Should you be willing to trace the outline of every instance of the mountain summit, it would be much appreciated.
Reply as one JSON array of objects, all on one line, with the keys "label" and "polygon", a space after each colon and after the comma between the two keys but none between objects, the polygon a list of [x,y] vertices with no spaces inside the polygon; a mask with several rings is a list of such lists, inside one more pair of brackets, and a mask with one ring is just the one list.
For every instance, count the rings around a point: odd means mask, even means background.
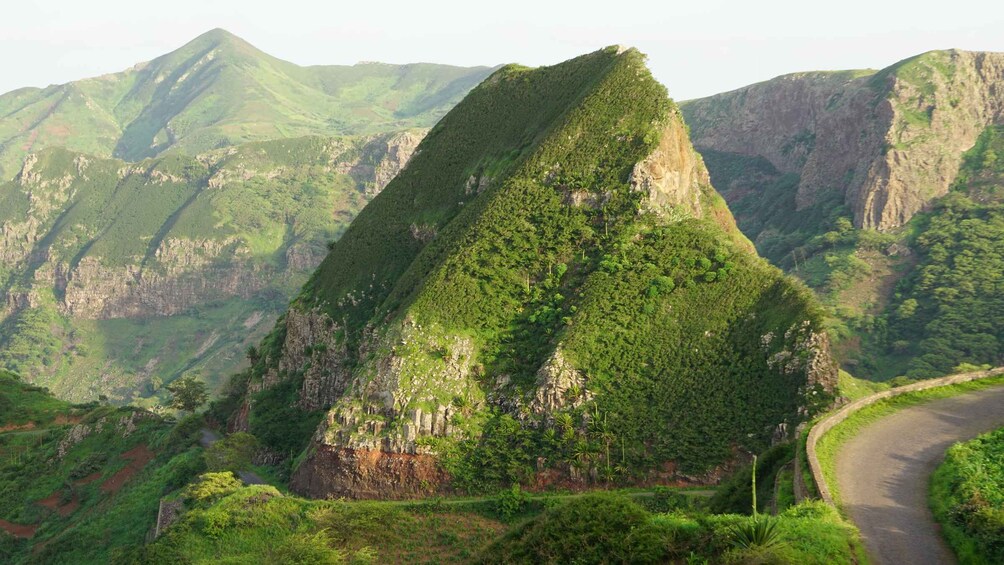
[{"label": "mountain summit", "polygon": [[453,490],[482,491],[519,481],[583,484],[596,481],[714,480],[716,468],[732,460],[736,448],[762,449],[774,433],[785,434],[834,386],[836,374],[811,296],[749,250],[690,143],[680,113],[635,50],[609,48],[546,68],[503,67],[478,86],[429,133],[406,168],[361,212],[272,333],[252,354],[253,368],[235,379],[232,396],[218,406],[231,411],[231,427],[251,431],[282,458],[309,446],[293,475],[292,487],[313,496],[398,497]]},{"label": "mountain summit", "polygon": [[310,135],[368,134],[431,125],[492,70],[486,67],[466,68],[429,64],[329,66],[302,67],[271,57],[226,30],[216,29],[203,34],[177,50],[122,72],[48,87],[20,89],[0,96],[0,179],[8,180],[19,170],[26,154],[54,145],[99,156],[135,161],[158,155],[172,148],[191,154],[238,143]]}]

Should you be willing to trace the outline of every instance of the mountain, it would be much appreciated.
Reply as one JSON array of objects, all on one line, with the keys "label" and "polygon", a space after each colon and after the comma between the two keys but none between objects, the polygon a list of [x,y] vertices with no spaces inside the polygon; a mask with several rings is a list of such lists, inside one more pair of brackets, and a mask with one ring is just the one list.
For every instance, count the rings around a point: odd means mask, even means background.
[{"label": "mountain", "polygon": [[253,366],[236,376],[210,413],[236,430],[251,431],[291,472],[291,488],[314,497],[405,497],[452,491],[481,492],[520,482],[538,487],[606,483],[714,482],[742,450],[760,451],[775,437],[785,437],[831,395],[837,378],[818,306],[809,292],[755,255],[712,185],[676,107],[635,50],[612,47],[553,66],[534,69],[511,65],[494,72],[431,130],[408,165],[353,221],[274,329],[250,354]]},{"label": "mountain", "polygon": [[489,74],[488,67],[465,68],[428,64],[394,65],[366,63],[349,66],[320,66],[302,67],[271,57],[224,30],[216,29],[204,34],[175,51],[122,72],[45,88],[24,88],[0,96],[0,179],[7,180],[19,171],[26,155],[54,145],[104,158],[113,157],[135,162],[175,149],[191,154],[245,142],[318,135],[323,136],[361,135],[431,126],[472,87]]},{"label": "mountain", "polygon": [[766,257],[802,278],[822,295],[834,315],[833,331],[841,338],[838,350],[847,368],[870,378],[927,377],[950,373],[957,365],[1004,362],[1004,332],[991,321],[1002,313],[996,271],[1000,264],[999,192],[1002,186],[996,163],[1000,127],[1004,122],[1004,54],[952,50],[927,52],[878,71],[813,72],[784,76],[727,93],[681,104],[695,143],[708,165],[712,179],[736,214],[740,226]]},{"label": "mountain", "polygon": [[166,393],[160,388],[187,371],[201,376],[215,386],[242,364],[245,349],[261,338],[327,252],[327,244],[339,237],[356,213],[406,164],[425,131],[413,130],[375,135],[333,138],[315,137],[247,143],[190,157],[175,153],[131,164],[53,148],[30,154],[16,179],[0,186],[0,293],[0,363],[38,385],[46,386],[65,399],[91,400],[101,396],[153,406]]}]

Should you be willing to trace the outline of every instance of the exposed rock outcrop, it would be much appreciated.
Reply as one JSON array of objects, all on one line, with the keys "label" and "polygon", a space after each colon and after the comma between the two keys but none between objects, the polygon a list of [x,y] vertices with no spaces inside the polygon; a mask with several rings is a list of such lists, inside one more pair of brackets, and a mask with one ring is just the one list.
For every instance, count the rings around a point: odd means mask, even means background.
[{"label": "exposed rock outcrop", "polygon": [[792,74],[723,94],[682,104],[696,147],[765,158],[779,171],[800,175],[796,198],[799,208],[811,206],[835,190],[852,210],[856,227],[888,230],[903,224],[932,199],[945,194],[958,171],[962,152],[971,147],[984,127],[1004,121],[1004,54],[951,51],[924,53],[879,72],[860,71]]}]

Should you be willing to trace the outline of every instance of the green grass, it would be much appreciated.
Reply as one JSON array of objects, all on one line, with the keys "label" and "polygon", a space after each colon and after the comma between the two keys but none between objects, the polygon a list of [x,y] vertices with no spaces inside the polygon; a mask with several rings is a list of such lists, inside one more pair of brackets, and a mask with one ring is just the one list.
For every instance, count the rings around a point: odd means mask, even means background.
[{"label": "green grass", "polygon": [[45,389],[22,382],[18,376],[7,371],[0,370],[0,426],[22,426],[30,423],[37,426],[43,426],[53,421],[58,415],[67,413],[70,407],[67,402],[54,398]]},{"label": "green grass", "polygon": [[[215,388],[243,362],[245,349],[258,342],[309,276],[308,269],[327,252],[327,243],[338,238],[367,201],[371,173],[336,173],[331,161],[377,165],[384,157],[390,134],[371,137],[307,138],[251,143],[190,158],[174,155],[133,165],[54,149],[41,152],[35,168],[40,177],[30,182],[32,197],[49,204],[35,206],[29,216],[26,189],[14,181],[0,187],[0,221],[35,232],[41,241],[21,248],[16,237],[7,242],[16,251],[0,282],[0,289],[34,294],[34,306],[14,313],[0,324],[0,364],[68,399],[82,401],[105,395],[119,402],[135,401],[150,406],[162,401],[161,387],[186,372],[200,373]],[[155,286],[179,289],[159,304],[168,315],[156,316],[127,293],[138,269],[146,280],[161,280]],[[52,283],[54,269],[70,270],[66,286]],[[290,251],[306,257],[306,264],[288,264]],[[104,308],[96,307],[94,297],[79,299],[86,291],[106,300]],[[67,303],[76,305],[70,315],[64,314]],[[49,253],[46,263],[31,259]],[[227,279],[241,279],[240,289]]]},{"label": "green grass", "polygon": [[953,446],[947,452],[944,461],[933,474],[929,499],[935,517],[941,525],[943,534],[963,564],[988,564],[1004,562],[1004,428]]},{"label": "green grass", "polygon": [[[475,89],[428,134],[410,165],[353,221],[291,308],[326,316],[337,346],[344,346],[353,384],[335,402],[329,422],[341,421],[339,412],[362,414],[360,421],[326,430],[327,435],[369,442],[402,435],[408,411],[457,406],[456,426],[465,431],[465,439],[425,438],[461,489],[480,493],[529,479],[540,456],[552,467],[572,465],[597,469],[606,484],[636,481],[665,461],[676,461],[683,472],[700,473],[730,458],[735,446],[762,451],[775,424],[797,422],[801,405],[825,404],[825,391],[805,390],[805,341],[822,327],[822,314],[809,291],[752,254],[711,186],[693,186],[704,219],[676,207],[647,213],[641,192],[631,190],[630,173],[666,136],[685,137],[678,109],[645,67],[641,53],[610,48],[537,70],[508,65]],[[320,413],[289,417],[306,367],[325,361],[315,353],[283,360],[284,322],[260,346],[260,362],[239,377],[256,383],[275,369],[289,384],[253,394],[252,432],[272,436],[264,442],[283,453],[306,443],[312,431],[296,419],[321,419]],[[571,396],[595,396],[583,406],[572,397],[561,415],[567,432],[546,434],[530,423],[549,416],[524,404],[536,389],[539,369],[560,354],[584,378]],[[398,405],[388,408],[366,389],[389,385]],[[767,362],[773,355],[794,356],[791,370],[783,371]],[[604,204],[573,206],[567,202],[573,192]],[[368,420],[384,427],[375,439],[367,430]],[[387,366],[395,366],[392,385],[375,384],[387,381]],[[435,237],[416,237],[419,226]]]},{"label": "green grass", "polygon": [[889,385],[886,383],[871,381],[857,378],[846,372],[841,370],[839,374],[839,387],[841,396],[845,397],[849,402],[853,402],[857,400],[888,389]]},{"label": "green grass", "polygon": [[833,428],[820,439],[817,445],[817,454],[823,474],[835,502],[839,505],[840,501],[839,485],[836,479],[836,462],[840,450],[845,443],[855,436],[865,427],[899,410],[932,400],[945,398],[1004,384],[1004,376],[997,376],[984,379],[908,393],[879,401],[858,411]]},{"label": "green grass", "polygon": [[[159,541],[129,553],[130,562],[149,563],[182,561],[191,563],[280,561],[321,563],[350,561],[438,563],[554,562],[605,563],[625,560],[638,563],[694,558],[736,562],[760,553],[731,550],[732,528],[747,518],[736,515],[709,515],[697,510],[679,510],[669,513],[653,513],[620,494],[602,493],[547,498],[545,504],[535,504],[518,519],[507,523],[488,506],[458,505],[445,501],[377,502],[313,501],[283,495],[271,487],[245,487],[202,502],[188,500],[186,513]],[[863,556],[855,529],[842,521],[835,511],[819,503],[804,503],[781,514],[776,520],[783,544],[773,550],[781,562],[820,563],[852,563]]]},{"label": "green grass", "polygon": [[370,134],[432,125],[469,90],[492,71],[486,67],[466,68],[427,64],[399,65],[369,64],[301,67],[273,58],[222,30],[214,30],[141,67],[106,76],[41,89],[25,88],[0,96],[0,165],[0,179],[7,180],[18,171],[27,152],[58,145],[93,155],[137,161],[169,151],[183,151],[191,155],[219,147],[253,141],[316,135]]},{"label": "green grass", "polygon": [[[71,406],[4,374],[0,376],[0,407],[14,405],[14,411],[0,410],[0,414],[28,417],[36,425],[29,431],[0,432],[0,518],[16,524],[36,526],[32,539],[17,539],[0,530],[0,561],[7,563],[108,563],[124,548],[142,544],[155,520],[161,495],[183,485],[204,466],[190,426],[174,426],[149,412],[93,404]],[[130,464],[122,455],[135,448],[152,450],[152,460],[129,477],[123,474],[119,491],[111,489],[113,478]],[[44,506],[41,501],[49,501],[59,509]]]}]

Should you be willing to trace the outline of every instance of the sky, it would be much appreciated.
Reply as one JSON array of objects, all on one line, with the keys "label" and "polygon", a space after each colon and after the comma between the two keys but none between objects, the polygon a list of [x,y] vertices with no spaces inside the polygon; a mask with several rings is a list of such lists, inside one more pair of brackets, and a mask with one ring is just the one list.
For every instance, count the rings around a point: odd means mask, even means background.
[{"label": "sky", "polygon": [[515,62],[533,66],[551,64],[612,44],[634,45],[648,55],[652,72],[677,100],[707,96],[796,71],[883,67],[927,50],[953,48],[1004,52],[1004,3],[1000,0],[841,0],[833,2],[775,0],[603,1],[508,0],[489,2],[442,0],[333,0],[308,2],[301,0],[171,0],[162,3],[139,0],[21,0],[7,3],[0,25],[0,93],[26,86],[44,86],[119,71],[169,52],[211,28],[225,28],[269,54],[301,65],[350,64],[365,60],[392,63],[427,62],[472,66]]}]

